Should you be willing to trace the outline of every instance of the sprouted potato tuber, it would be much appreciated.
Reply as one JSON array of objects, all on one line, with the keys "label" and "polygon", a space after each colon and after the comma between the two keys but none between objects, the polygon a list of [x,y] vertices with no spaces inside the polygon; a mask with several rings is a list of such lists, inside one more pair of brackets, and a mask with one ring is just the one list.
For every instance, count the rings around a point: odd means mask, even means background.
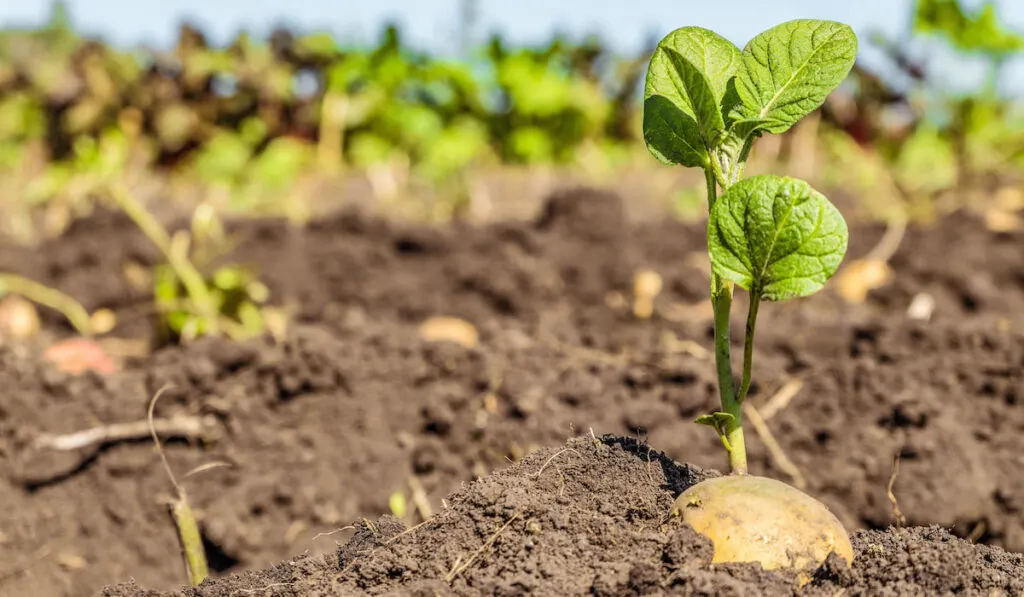
[{"label": "sprouted potato tuber", "polygon": [[[748,475],[742,407],[751,386],[754,332],[760,303],[808,296],[820,290],[835,273],[846,252],[848,231],[841,213],[822,195],[802,180],[765,174],[743,179],[743,172],[754,141],[765,134],[780,134],[817,109],[852,70],[858,46],[855,34],[846,24],[819,20],[793,20],[764,31],[741,49],[712,31],[697,27],[681,27],[663,38],[652,56],[646,78],[643,123],[644,138],[650,152],[663,163],[702,168],[705,174],[709,209],[708,246],[711,268],[710,296],[714,314],[715,358],[722,410],[701,416],[696,421],[715,429],[728,455],[731,474],[692,486],[678,498],[672,513],[710,538],[715,545],[715,562],[759,562],[766,568],[814,568],[834,551],[851,563],[854,556],[845,530],[824,505],[795,488],[776,480]],[[736,285],[749,293],[742,374],[737,388],[733,375],[730,338],[730,313]]]},{"label": "sprouted potato tuber", "polygon": [[751,475],[729,475],[711,479],[693,486],[679,496],[673,506],[672,515],[691,525],[696,531],[710,538],[714,545],[713,562],[760,562],[765,569],[791,568],[802,571],[806,580],[807,571],[816,567],[833,551],[849,563],[853,562],[853,549],[847,532],[838,519],[819,501],[790,485],[774,479]]}]

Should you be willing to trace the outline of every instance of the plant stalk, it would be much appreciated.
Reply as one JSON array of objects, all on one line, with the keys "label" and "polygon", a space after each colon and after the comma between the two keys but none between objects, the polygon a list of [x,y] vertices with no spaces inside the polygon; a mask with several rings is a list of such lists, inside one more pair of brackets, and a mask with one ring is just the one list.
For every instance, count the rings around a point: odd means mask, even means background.
[{"label": "plant stalk", "polygon": [[741,388],[737,401],[741,407],[748,394],[751,382],[753,345],[754,333],[759,305],[761,301],[760,292],[753,288],[749,295],[750,302],[746,324],[745,332],[744,355]]},{"label": "plant stalk", "polygon": [[209,575],[209,569],[201,534],[196,519],[184,493],[181,492],[177,499],[170,505],[169,509],[177,531],[187,575],[192,586],[199,586]]},{"label": "plant stalk", "polygon": [[0,273],[0,295],[6,292],[19,295],[23,298],[55,310],[64,315],[81,336],[92,336],[94,331],[90,315],[83,306],[70,296],[30,279],[11,273]]},{"label": "plant stalk", "polygon": [[[110,190],[114,200],[143,233],[164,255],[175,274],[181,282],[199,315],[207,319],[216,329],[218,313],[213,297],[206,285],[201,274],[187,257],[187,238],[179,235],[177,243],[157,220],[127,189],[116,187]],[[186,242],[183,246],[182,241]]]},{"label": "plant stalk", "polygon": [[345,115],[348,109],[348,102],[345,94],[327,91],[322,99],[321,114],[317,152],[320,165],[326,172],[335,173],[341,170],[343,158],[343,151],[345,131]]},{"label": "plant stalk", "polygon": [[[740,403],[736,398],[731,364],[730,341],[730,318],[732,299],[732,284],[724,280],[712,271],[711,280],[711,298],[714,314],[714,330],[715,358],[718,377],[722,412],[729,414],[731,418],[720,431],[728,450],[730,469],[733,474],[747,474],[747,459],[742,425],[743,415]],[[709,168],[705,171],[706,177],[709,207],[712,207],[717,199],[717,182],[714,172]]]}]

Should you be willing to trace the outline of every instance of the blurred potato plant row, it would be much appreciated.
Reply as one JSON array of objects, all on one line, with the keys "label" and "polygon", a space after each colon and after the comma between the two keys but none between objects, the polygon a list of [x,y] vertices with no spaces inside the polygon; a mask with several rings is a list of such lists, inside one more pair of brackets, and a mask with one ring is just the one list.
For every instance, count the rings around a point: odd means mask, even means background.
[{"label": "blurred potato plant row", "polygon": [[76,34],[59,8],[49,24],[39,30],[0,32],[0,169],[19,169],[34,159],[48,165],[30,186],[29,200],[43,203],[68,190],[82,173],[112,174],[131,165],[171,172],[188,172],[204,183],[226,189],[237,204],[253,198],[246,190],[284,191],[302,172],[314,168],[333,173],[347,167],[368,171],[386,169],[410,172],[430,183],[442,183],[479,164],[559,164],[571,162],[585,144],[611,150],[618,145],[636,145],[639,128],[635,92],[644,71],[644,56],[617,60],[596,41],[577,44],[558,39],[541,48],[509,48],[499,36],[491,39],[474,65],[432,57],[407,46],[396,27],[387,27],[375,48],[345,48],[327,34],[300,35],[279,29],[265,42],[240,33],[227,47],[212,47],[199,30],[184,24],[170,52],[123,51]]},{"label": "blurred potato plant row", "polygon": [[[335,175],[352,170],[366,175],[379,197],[396,197],[410,180],[466,194],[466,171],[495,165],[570,166],[597,159],[602,167],[614,168],[642,149],[638,93],[649,55],[617,57],[596,38],[576,43],[558,37],[540,48],[512,47],[494,35],[469,62],[432,56],[409,47],[395,27],[386,27],[376,47],[346,47],[326,33],[303,35],[279,28],[265,41],[241,33],[227,47],[212,47],[198,29],[183,24],[174,48],[166,52],[118,49],[76,34],[60,4],[55,4],[50,23],[36,30],[0,31],[0,173],[30,206],[61,202],[56,228],[108,184],[130,172],[188,177],[237,211],[256,210],[283,199],[300,177],[313,173]],[[809,162],[817,151],[829,152],[831,169],[818,174],[857,189],[877,189],[882,177],[904,201],[927,200],[948,189],[973,188],[1024,167],[1024,122],[1020,104],[997,93],[1004,64],[1024,47],[1024,38],[1000,23],[991,4],[971,15],[954,0],[918,0],[914,5],[913,35],[905,40],[874,39],[896,68],[884,77],[858,65],[850,84],[833,95],[804,133],[808,143],[786,138],[770,157]],[[930,78],[925,67],[909,57],[918,36],[939,37],[958,52],[977,56],[990,72],[984,88],[954,95]]]},{"label": "blurred potato plant row", "polygon": [[[1024,35],[999,20],[996,3],[988,2],[969,12],[956,0],[917,0],[913,5],[911,32],[903,39],[890,39],[876,33],[868,41],[886,57],[891,68],[885,77],[856,66],[849,95],[834,94],[822,114],[845,136],[822,135],[833,161],[845,174],[832,173],[835,182],[851,188],[867,202],[899,197],[898,207],[910,209],[910,216],[934,216],[971,203],[990,207],[999,202],[1008,210],[1024,208],[1020,185],[1024,162],[1024,101],[1005,88],[1007,67],[1024,55]],[[952,51],[979,83],[965,85],[961,78],[933,72],[932,65]]]}]

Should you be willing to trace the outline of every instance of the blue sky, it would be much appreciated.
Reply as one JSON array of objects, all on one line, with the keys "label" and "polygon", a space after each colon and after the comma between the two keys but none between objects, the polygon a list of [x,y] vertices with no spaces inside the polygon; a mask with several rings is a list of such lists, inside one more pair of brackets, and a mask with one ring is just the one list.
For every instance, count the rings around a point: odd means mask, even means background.
[{"label": "blue sky", "polygon": [[[876,28],[895,33],[905,27],[910,8],[910,0],[711,0],[478,0],[481,30],[503,29],[517,40],[541,39],[557,27],[574,33],[597,32],[623,51],[637,49],[650,32],[662,34],[684,24],[700,25],[717,31],[740,44],[761,30],[780,21],[800,17],[828,18],[850,23],[860,34]],[[326,29],[340,33],[374,35],[385,19],[397,19],[415,42],[437,46],[453,39],[459,0],[67,0],[76,25],[122,43],[167,42],[173,37],[175,24],[185,17],[208,26],[217,38],[224,39],[243,27],[258,33],[276,22],[289,22],[309,29]],[[39,23],[49,11],[49,0],[0,0],[0,22],[7,24]],[[1017,17],[1024,20],[1024,2],[1002,2],[1018,5]]]},{"label": "blue sky", "polygon": [[[541,41],[556,29],[575,35],[598,33],[618,51],[636,51],[650,35],[660,36],[681,25],[698,25],[713,29],[740,45],[760,31],[779,22],[794,18],[826,18],[850,23],[864,41],[874,30],[897,36],[907,29],[912,4],[909,0],[478,0],[478,32],[503,31],[515,42]],[[396,20],[415,46],[448,52],[455,49],[458,0],[67,0],[76,27],[123,45],[147,44],[165,46],[173,40],[177,24],[186,18],[201,25],[217,41],[224,41],[243,28],[259,35],[278,23],[293,24],[305,30],[328,30],[349,39],[373,41],[385,20]],[[49,12],[49,0],[0,0],[0,26],[40,24]],[[996,5],[1009,23],[1024,30],[1024,0],[1001,0]],[[869,64],[875,60],[868,43],[862,43],[862,56]],[[973,69],[960,67],[955,76],[971,77]],[[967,6],[977,5],[979,0],[965,0]],[[1024,68],[1017,68],[1013,75],[1024,75]]]}]

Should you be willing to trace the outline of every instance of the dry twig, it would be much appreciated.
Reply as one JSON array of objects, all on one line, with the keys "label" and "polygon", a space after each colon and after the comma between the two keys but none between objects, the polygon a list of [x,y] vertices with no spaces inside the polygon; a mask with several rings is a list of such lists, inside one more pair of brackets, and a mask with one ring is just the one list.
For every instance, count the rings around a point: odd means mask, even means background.
[{"label": "dry twig", "polygon": [[773,395],[766,401],[763,407],[759,409],[759,413],[764,421],[767,421],[783,410],[801,390],[803,386],[803,380],[796,378],[788,381]]},{"label": "dry twig", "polygon": [[423,520],[431,518],[433,514],[431,505],[422,484],[417,477],[411,476],[408,483],[411,491],[411,500]]},{"label": "dry twig", "polygon": [[579,457],[579,453],[574,449],[570,448],[565,448],[550,456],[535,474],[534,477],[538,479],[544,471],[552,462],[556,458],[562,454],[566,452],[570,452],[576,453]]},{"label": "dry twig", "polygon": [[312,542],[324,537],[331,536],[340,532],[347,530],[354,530],[356,526],[350,525],[327,532],[322,532],[317,534],[309,540]]},{"label": "dry twig", "polygon": [[902,526],[906,523],[906,519],[899,507],[897,498],[894,493],[894,486],[899,472],[900,454],[898,451],[893,457],[892,464],[892,471],[887,486],[887,496],[892,506],[892,515],[898,527]]},{"label": "dry twig", "polygon": [[521,514],[516,513],[507,521],[479,548],[463,563],[459,566],[459,559],[456,560],[456,564],[446,577],[447,582],[451,583],[456,578],[463,572],[469,568],[482,554],[487,549],[491,547],[497,539]]},{"label": "dry twig", "polygon": [[196,439],[208,436],[214,429],[214,421],[213,417],[204,418],[189,416],[177,416],[167,419],[158,419],[105,425],[67,434],[44,434],[35,439],[31,446],[37,449],[49,449],[61,451],[68,451],[125,441],[141,440],[153,434],[168,438],[181,438]]},{"label": "dry twig", "polygon": [[806,488],[806,481],[801,472],[789,458],[781,446],[777,441],[759,411],[751,403],[744,403],[742,406],[744,413],[750,421],[755,431],[768,449],[779,468],[789,475],[793,481],[794,486],[801,490]]}]

